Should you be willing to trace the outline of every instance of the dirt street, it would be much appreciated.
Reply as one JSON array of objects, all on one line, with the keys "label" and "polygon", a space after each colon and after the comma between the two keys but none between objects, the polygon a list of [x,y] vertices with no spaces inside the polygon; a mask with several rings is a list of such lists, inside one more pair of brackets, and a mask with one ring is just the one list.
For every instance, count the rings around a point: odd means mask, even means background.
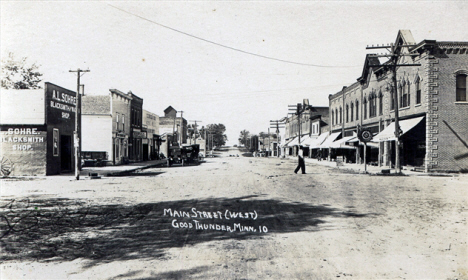
[{"label": "dirt street", "polygon": [[236,148],[221,153],[198,166],[147,169],[131,176],[74,181],[71,176],[1,179],[1,259],[1,279],[278,279],[468,279],[468,179],[468,175],[436,176],[376,176],[317,165],[307,164],[307,174],[294,174],[296,159],[261,158],[243,157]]}]

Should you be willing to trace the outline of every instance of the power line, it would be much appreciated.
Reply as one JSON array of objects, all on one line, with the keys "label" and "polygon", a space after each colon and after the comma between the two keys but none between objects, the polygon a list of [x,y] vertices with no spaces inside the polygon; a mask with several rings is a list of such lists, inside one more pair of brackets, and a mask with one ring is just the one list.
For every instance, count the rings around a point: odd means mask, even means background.
[{"label": "power line", "polygon": [[313,64],[305,63],[290,61],[272,57],[246,51],[219,43],[193,35],[188,33],[171,27],[154,21],[144,17],[125,10],[110,4],[106,3],[108,5],[116,9],[128,14],[132,15],[141,19],[157,25],[159,26],[173,31],[196,39],[225,48],[235,51],[254,56],[262,58],[281,62],[286,63],[299,65],[306,66],[326,68],[346,68],[361,67],[359,66],[332,66]]}]

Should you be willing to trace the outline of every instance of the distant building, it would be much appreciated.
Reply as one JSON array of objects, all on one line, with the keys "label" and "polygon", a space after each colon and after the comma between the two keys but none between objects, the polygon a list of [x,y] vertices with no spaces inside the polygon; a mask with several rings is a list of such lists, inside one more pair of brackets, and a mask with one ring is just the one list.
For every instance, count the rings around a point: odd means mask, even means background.
[{"label": "distant building", "polygon": [[74,158],[73,143],[75,126],[76,96],[75,92],[50,83],[46,81],[44,89],[26,90],[0,90],[0,157],[3,167],[12,166],[10,176],[17,176],[52,175],[74,171]]},{"label": "distant building", "polygon": [[159,130],[161,137],[165,142],[162,143],[160,152],[164,154],[167,158],[168,155],[169,147],[174,146],[180,146],[187,143],[187,120],[181,117],[177,117],[177,111],[171,105],[164,110],[164,117],[159,117]]},{"label": "distant building", "polygon": [[[301,145],[304,146],[304,155],[307,156],[314,154],[314,150],[319,149],[320,143],[316,141],[323,138],[328,131],[329,113],[329,108],[321,106],[309,106],[309,102],[308,99],[304,99],[303,103],[300,104],[301,108],[306,108],[301,114],[299,120],[299,116],[295,114],[285,119],[285,129],[284,142],[282,146],[284,155],[297,155],[297,145]],[[323,133],[324,136],[320,137]]]},{"label": "distant building", "polygon": [[124,93],[116,89],[110,89],[109,95],[90,95],[82,96],[82,154],[84,158],[92,158],[98,153],[105,153],[106,164],[117,165],[127,162],[129,157],[130,121],[132,95]]},{"label": "distant building", "polygon": [[130,161],[143,161],[143,139],[147,138],[146,134],[143,130],[143,125],[142,121],[143,117],[143,99],[137,96],[130,91],[128,94],[132,97],[130,104],[131,104],[130,124],[131,128],[129,140],[129,157]]},{"label": "distant building", "polygon": [[146,132],[146,137],[143,141],[143,160],[153,160],[158,158],[160,147],[160,143],[158,143],[159,135],[159,116],[146,110],[143,110],[143,131]]}]

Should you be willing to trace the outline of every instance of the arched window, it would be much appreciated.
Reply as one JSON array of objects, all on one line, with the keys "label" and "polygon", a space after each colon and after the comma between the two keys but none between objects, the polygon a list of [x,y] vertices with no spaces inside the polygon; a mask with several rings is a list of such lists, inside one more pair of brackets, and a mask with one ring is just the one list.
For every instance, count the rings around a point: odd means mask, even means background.
[{"label": "arched window", "polygon": [[338,113],[338,109],[335,109],[335,124],[339,124]]},{"label": "arched window", "polygon": [[356,100],[356,120],[359,120],[359,101]]},{"label": "arched window", "polygon": [[399,98],[399,107],[402,108],[403,106],[403,86],[400,84],[398,88]]},{"label": "arched window", "polygon": [[332,112],[332,125],[335,125],[335,114],[333,109]]},{"label": "arched window", "polygon": [[350,122],[349,121],[349,106],[350,105],[346,104],[346,123]]},{"label": "arched window", "polygon": [[383,115],[383,95],[381,91],[379,91],[379,96],[378,94],[379,100],[379,115]]},{"label": "arched window", "polygon": [[350,115],[350,119],[352,123],[354,116],[354,104],[352,101],[351,103],[350,110],[351,108]]},{"label": "arched window", "polygon": [[342,119],[342,107],[340,107],[339,112],[339,123],[341,124],[343,122]]},{"label": "arched window", "polygon": [[367,117],[367,106],[368,104],[367,99],[365,96],[363,104],[363,108],[364,112],[363,110],[364,115],[363,118],[366,119]]},{"label": "arched window", "polygon": [[415,83],[416,97],[416,104],[421,104],[421,94],[420,79],[418,76]]},{"label": "arched window", "polygon": [[456,101],[467,101],[467,88],[466,84],[467,78],[467,74],[458,74],[456,77]]}]

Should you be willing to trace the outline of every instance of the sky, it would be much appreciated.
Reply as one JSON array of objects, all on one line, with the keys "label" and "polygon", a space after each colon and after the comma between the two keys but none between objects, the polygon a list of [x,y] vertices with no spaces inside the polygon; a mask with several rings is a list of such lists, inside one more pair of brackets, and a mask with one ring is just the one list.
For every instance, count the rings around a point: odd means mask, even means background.
[{"label": "sky", "polygon": [[237,144],[240,132],[245,129],[254,134],[268,131],[270,120],[278,120],[288,115],[288,107],[308,99],[313,106],[328,106],[328,96],[353,83],[360,77],[368,45],[394,43],[399,29],[410,29],[416,42],[428,39],[443,41],[468,41],[468,1],[56,1],[1,1],[1,58],[6,58],[10,52],[17,58],[27,57],[27,62],[39,64],[44,80],[75,91],[77,79],[69,70],[86,69],[91,71],[82,76],[81,83],[85,85],[85,95],[106,95],[111,88],[133,93],[144,99],[144,109],[163,116],[166,108],[171,105],[191,123],[196,120],[200,126],[221,122],[227,129],[228,145]]}]

